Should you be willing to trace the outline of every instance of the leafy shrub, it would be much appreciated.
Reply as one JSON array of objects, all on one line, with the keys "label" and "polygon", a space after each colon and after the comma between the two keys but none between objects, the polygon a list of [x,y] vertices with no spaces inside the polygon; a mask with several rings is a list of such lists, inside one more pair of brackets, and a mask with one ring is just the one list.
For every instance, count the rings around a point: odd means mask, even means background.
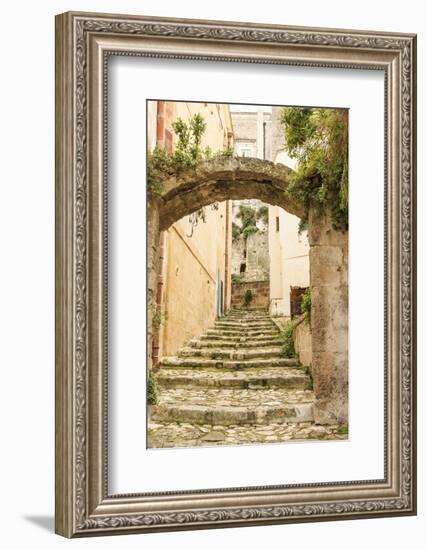
[{"label": "leafy shrub", "polygon": [[153,375],[150,373],[148,378],[147,387],[147,402],[149,405],[153,405],[157,404],[158,400],[158,396],[157,387],[156,381]]},{"label": "leafy shrub", "polygon": [[244,296],[244,304],[245,306],[249,306],[253,299],[253,295],[252,290],[248,289],[247,289]]},{"label": "leafy shrub", "polygon": [[307,322],[310,323],[311,321],[311,290],[309,286],[305,291],[302,298],[301,306],[301,310],[305,315]]},{"label": "leafy shrub", "polygon": [[294,358],[296,355],[294,346],[293,335],[294,324],[289,320],[284,326],[281,331],[282,349],[282,353],[285,358]]}]

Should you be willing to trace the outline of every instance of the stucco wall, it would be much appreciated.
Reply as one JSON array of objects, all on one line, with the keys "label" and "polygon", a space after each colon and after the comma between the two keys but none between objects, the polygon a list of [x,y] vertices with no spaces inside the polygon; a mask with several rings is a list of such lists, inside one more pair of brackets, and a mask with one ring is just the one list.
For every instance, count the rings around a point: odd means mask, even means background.
[{"label": "stucco wall", "polygon": [[[299,218],[276,206],[269,206],[269,243],[271,262],[271,313],[290,316],[290,286],[305,287],[310,285],[309,268],[309,244],[307,231],[299,232]],[[294,168],[295,160],[290,158],[283,149],[283,131],[279,119],[281,108],[274,107],[272,113],[272,132],[274,161],[285,165]]]},{"label": "stucco wall", "polygon": [[[186,216],[171,226],[165,233],[162,299],[162,324],[160,328],[159,349],[160,357],[174,354],[190,339],[203,333],[213,322],[218,312],[218,296],[222,281],[223,311],[229,307],[231,300],[231,201],[223,201],[214,209],[210,206],[205,207],[206,222],[200,221],[192,228],[190,216]],[[193,114],[201,113],[207,125],[202,141],[202,147],[210,147],[214,152],[225,148],[231,140],[231,119],[227,105],[179,102],[168,104],[173,108],[165,122],[165,126],[172,131],[171,123],[178,118],[188,121]]]},{"label": "stucco wall", "polygon": [[[215,303],[217,281],[215,271],[211,268],[215,261],[207,262],[205,256],[194,245],[190,247],[182,230],[181,224],[177,222],[167,232],[167,247],[168,251],[163,299],[165,320],[162,327],[161,348],[161,356],[173,355],[184,343],[202,332],[213,323],[216,313]],[[208,251],[202,249],[204,253]]]},{"label": "stucco wall", "polygon": [[269,232],[270,268],[270,287],[271,313],[290,316],[290,287],[310,287],[309,245],[306,231],[298,233],[299,218],[276,206],[269,206]]}]

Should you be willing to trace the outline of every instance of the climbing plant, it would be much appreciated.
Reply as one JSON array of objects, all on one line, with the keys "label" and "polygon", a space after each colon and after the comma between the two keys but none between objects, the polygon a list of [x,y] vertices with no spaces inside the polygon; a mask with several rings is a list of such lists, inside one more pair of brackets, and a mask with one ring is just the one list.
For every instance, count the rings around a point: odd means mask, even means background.
[{"label": "climbing plant", "polygon": [[255,208],[241,204],[238,211],[236,215],[241,221],[241,225],[233,224],[232,235],[235,240],[242,235],[246,241],[248,237],[251,234],[258,232],[257,223],[257,212],[256,208]]},{"label": "climbing plant", "polygon": [[311,290],[309,286],[305,291],[302,298],[301,306],[301,310],[305,316],[306,319],[309,324],[311,321]]},{"label": "climbing plant", "polygon": [[234,241],[242,235],[246,241],[250,234],[251,235],[259,231],[257,223],[261,219],[266,226],[268,223],[268,207],[264,205],[257,209],[253,207],[245,205],[239,205],[239,209],[236,217],[242,221],[240,226],[234,223],[232,227],[232,236]]},{"label": "climbing plant", "polygon": [[282,110],[281,117],[284,132],[285,142],[284,146],[290,157],[297,161],[296,168],[287,191],[290,196],[304,207],[304,215],[302,219],[302,224],[307,223],[309,210],[313,209],[318,214],[322,214],[328,209],[331,213],[333,229],[348,230],[348,111],[343,109],[286,107]]},{"label": "climbing plant", "polygon": [[172,123],[172,129],[177,139],[175,145],[174,153],[169,153],[164,149],[156,146],[153,151],[148,153],[147,170],[147,180],[148,192],[152,195],[160,195],[162,190],[162,182],[165,176],[174,174],[185,168],[196,167],[200,162],[220,156],[234,156],[234,148],[228,147],[223,150],[213,153],[210,147],[202,148],[202,138],[206,130],[207,126],[202,114],[196,113],[186,122],[179,118]]},{"label": "climbing plant", "polygon": [[[202,148],[201,144],[203,136],[206,130],[206,123],[202,115],[196,113],[189,119],[188,123],[179,118],[171,124],[174,132],[177,138],[174,153],[169,153],[164,149],[156,146],[153,151],[148,153],[147,170],[147,186],[149,195],[153,197],[161,195],[162,189],[162,183],[165,177],[176,173],[185,168],[195,167],[201,162],[205,160],[210,160],[219,156],[234,156],[234,149],[230,147],[225,148],[224,150],[213,153],[210,147]],[[200,208],[189,216],[189,220],[191,228],[190,233],[186,236],[191,237],[199,221],[206,222],[206,212],[204,208]],[[213,210],[218,210],[218,203],[210,205]]]}]

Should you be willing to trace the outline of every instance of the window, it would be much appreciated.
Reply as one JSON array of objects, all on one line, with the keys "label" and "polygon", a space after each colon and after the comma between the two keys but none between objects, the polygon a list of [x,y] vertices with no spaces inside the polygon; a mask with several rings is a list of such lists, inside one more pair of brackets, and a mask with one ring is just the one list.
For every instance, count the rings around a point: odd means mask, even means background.
[{"label": "window", "polygon": [[278,215],[276,218],[276,231],[278,232],[280,229],[280,221]]}]

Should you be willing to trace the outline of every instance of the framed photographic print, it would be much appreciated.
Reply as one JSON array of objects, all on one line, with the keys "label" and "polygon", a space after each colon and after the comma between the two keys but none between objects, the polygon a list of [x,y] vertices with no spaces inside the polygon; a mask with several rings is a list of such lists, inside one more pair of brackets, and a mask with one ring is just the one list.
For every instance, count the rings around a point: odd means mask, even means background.
[{"label": "framed photographic print", "polygon": [[306,28],[71,12],[56,17],[56,533],[69,537],[407,515],[416,514],[415,293],[416,289],[415,180],[416,37],[410,34]]}]

